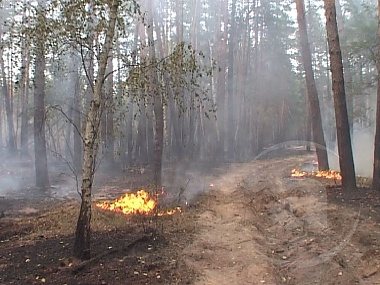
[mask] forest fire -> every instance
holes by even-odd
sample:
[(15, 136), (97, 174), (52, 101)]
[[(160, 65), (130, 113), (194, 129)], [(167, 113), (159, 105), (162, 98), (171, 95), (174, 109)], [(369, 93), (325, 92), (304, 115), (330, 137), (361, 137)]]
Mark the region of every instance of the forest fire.
[[(144, 190), (140, 190), (135, 193), (129, 193), (125, 194), (119, 198), (112, 202), (100, 202), (95, 205), (104, 210), (115, 212), (123, 213), (125, 215), (131, 215), (135, 214), (148, 215), (153, 213), (157, 206), (157, 200), (152, 198), (149, 193)], [(169, 209), (165, 211), (158, 211), (156, 216), (161, 216), (172, 215), (176, 213), (182, 213), (182, 207), (177, 207), (173, 209)]]
[(291, 175), (291, 177), (299, 178), (308, 177), (315, 177), (328, 179), (337, 180), (342, 180), (342, 177), (340, 173), (336, 171), (332, 170), (324, 171), (317, 171), (309, 172), (293, 169)]

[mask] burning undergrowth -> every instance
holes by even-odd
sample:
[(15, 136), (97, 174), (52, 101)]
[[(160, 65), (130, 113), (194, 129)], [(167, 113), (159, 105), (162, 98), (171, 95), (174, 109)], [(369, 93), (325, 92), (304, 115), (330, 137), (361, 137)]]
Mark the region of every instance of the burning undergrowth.
[(78, 201), (72, 200), (49, 207), (34, 216), (21, 216), (14, 220), (10, 219), (2, 219), (0, 226), (1, 231), (0, 256), (0, 284), (13, 284), (16, 279), (19, 285), (35, 284), (121, 284), (126, 280), (132, 284), (189, 284), (195, 274), (184, 263), (180, 254), (185, 246), (191, 243), (194, 235), (196, 216), (196, 212), (190, 209), (182, 215), (174, 215), (160, 219), (159, 227), (153, 232), (155, 224), (148, 216), (134, 215), (128, 216), (107, 211), (95, 207), (92, 217), (92, 262), (84, 263), (72, 257), (73, 236), (80, 206)]
[(104, 210), (121, 213), (125, 215), (152, 215), (163, 216), (176, 214), (182, 212), (182, 207), (177, 206), (163, 210), (159, 204), (160, 196), (162, 196), (166, 193), (162, 189), (161, 193), (153, 194), (150, 193), (145, 190), (140, 190), (135, 193), (127, 193), (113, 201), (104, 201), (96, 203), (97, 207)]
[(333, 170), (328, 170), (324, 171), (318, 170), (318, 162), (313, 161), (312, 163), (304, 163), (301, 167), (300, 169), (293, 169), (291, 172), (291, 177), (296, 178), (300, 178), (311, 177), (322, 178), (337, 181), (341, 181), (342, 179), (340, 172)]

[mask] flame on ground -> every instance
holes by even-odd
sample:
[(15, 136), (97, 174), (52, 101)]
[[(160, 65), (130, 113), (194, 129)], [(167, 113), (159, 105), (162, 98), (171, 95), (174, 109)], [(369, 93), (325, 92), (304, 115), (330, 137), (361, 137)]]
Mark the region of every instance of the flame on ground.
[(176, 213), (182, 213), (182, 208), (180, 207), (175, 207), (177, 208), (167, 210), (165, 211), (159, 211), (157, 214), (157, 216), (161, 216), (160, 217), (162, 216), (169, 215), (174, 215)]
[(294, 169), (293, 168), (291, 175), (292, 177), (301, 178), (307, 176), (308, 174), (307, 172), (301, 171)]
[(307, 172), (294, 169), (293, 168), (291, 175), (293, 177), (299, 178), (308, 177), (314, 177), (330, 179), (337, 180), (342, 180), (342, 177), (340, 173), (336, 171), (332, 170), (325, 171)]
[[(144, 190), (140, 190), (135, 193), (129, 193), (125, 194), (119, 198), (112, 202), (100, 202), (95, 205), (102, 209), (115, 212), (119, 212), (128, 215), (139, 214), (148, 215), (153, 213), (157, 206), (157, 201), (150, 196), (149, 193)], [(176, 213), (182, 213), (182, 207), (176, 207), (176, 208), (163, 211), (158, 211), (156, 216), (161, 216), (172, 215)]]

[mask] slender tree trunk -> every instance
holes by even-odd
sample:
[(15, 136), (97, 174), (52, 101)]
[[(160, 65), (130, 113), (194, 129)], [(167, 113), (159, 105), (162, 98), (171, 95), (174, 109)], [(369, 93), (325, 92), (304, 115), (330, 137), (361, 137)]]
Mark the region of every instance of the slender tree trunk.
[[(333, 108), (333, 97), (331, 83), (331, 78), (330, 71), (331, 70), (327, 69), (326, 79), (327, 93), (326, 97), (327, 97), (326, 103), (328, 116), (327, 121), (333, 121), (335, 120), (335, 116)], [(329, 125), (328, 128), (328, 142), (330, 142), (334, 145), (336, 141), (336, 126), (334, 125)], [(330, 66), (329, 53), (329, 49), (327, 41), (326, 44), (326, 62), (327, 66)]]
[(107, 166), (113, 167), (115, 162), (114, 155), (115, 150), (114, 149), (114, 110), (113, 87), (114, 80), (113, 75), (113, 55), (109, 55), (106, 73), (107, 77), (105, 83), (105, 106), (104, 110), (102, 114), (102, 129), (101, 127), (102, 132), (103, 152), (105, 156), (105, 159)]
[[(120, 165), (122, 170), (127, 168), (127, 151), (128, 145), (127, 136), (128, 132), (127, 125), (127, 119), (130, 112), (130, 107), (131, 106), (127, 105), (127, 115), (120, 113), (118, 118), (119, 130), (119, 143), (118, 150), (120, 157)], [(123, 83), (121, 78), (122, 74), (121, 69), (121, 61), (120, 42), (117, 41), (116, 43), (117, 71), (118, 69), (117, 76), (117, 81), (116, 85), (117, 87), (116, 96), (117, 104), (123, 106)], [(132, 49), (135, 50), (135, 48)], [(133, 61), (132, 64), (133, 66)]]
[[(167, 96), (168, 106), (167, 110), (169, 110), (170, 119), (168, 121), (168, 128), (171, 129), (172, 127), (171, 135), (169, 138), (172, 140), (170, 152), (173, 156), (178, 157), (181, 155), (181, 145), (179, 125), (178, 123), (179, 119), (179, 115), (176, 109), (175, 100), (175, 96), (172, 88), (170, 84), (169, 75), (165, 72), (163, 75), (163, 79), (165, 83), (167, 92)], [(164, 49), (164, 43), (162, 39), (161, 30), (158, 22), (157, 17), (154, 17), (154, 25), (156, 30), (157, 42), (161, 59), (166, 56)]]
[(148, 157), (147, 142), (146, 125), (147, 127), (146, 120), (147, 120), (146, 115), (145, 98), (141, 98), (141, 102), (139, 106), (139, 110), (140, 112), (138, 126), (138, 132), (135, 145), (136, 145), (135, 150), (135, 157), (138, 162), (145, 164), (143, 163), (148, 163)]
[[(228, 33), (226, 27), (224, 33), (218, 33), (215, 38), (217, 54), (217, 61), (220, 62), (220, 70), (217, 74), (216, 84), (217, 84), (216, 90), (217, 118), (218, 133), (219, 133), (217, 145), (215, 155), (216, 160), (225, 161), (225, 145), (227, 132), (226, 131), (226, 118), (227, 114), (226, 93), (226, 66), (225, 59), (227, 52), (227, 42), (226, 44)], [(217, 21), (216, 26), (216, 30), (221, 31), (222, 25), (227, 26), (228, 19), (227, 10), (227, 4), (223, 1), (221, 5), (221, 9), (220, 13), (216, 12), (216, 17)], [(223, 18), (220, 14), (224, 15), (224, 23)]]
[(127, 118), (126, 127), (127, 129), (126, 134), (126, 138), (124, 138), (127, 142), (127, 162), (128, 164), (132, 163), (133, 157), (134, 140), (133, 137), (134, 129), (133, 125), (134, 117), (134, 100), (132, 96), (129, 97), (129, 102)]
[(310, 152), (311, 150), (312, 131), (312, 116), (311, 114), (309, 101), (310, 100), (306, 99), (306, 112), (307, 118), (305, 127), (306, 129), (306, 151)]
[[(66, 129), (64, 134), (65, 146), (65, 160), (69, 161), (73, 161), (74, 157), (73, 156), (72, 145), (73, 147), (72, 133), (73, 127), (72, 123), (74, 104), (75, 104), (74, 99), (73, 97), (68, 100), (68, 107), (66, 112), (67, 118), (68, 116), (68, 121), (66, 124)], [(71, 91), (72, 85), (72, 84), (70, 81), (69, 85)]]
[(73, 162), (75, 174), (79, 175), (82, 168), (82, 155), (83, 157), (82, 149), (83, 143), (82, 138), (82, 134), (81, 129), (82, 131), (81, 118), (82, 110), (80, 94), (80, 80), (78, 72), (78, 65), (74, 64), (71, 78), (73, 86), (74, 98), (73, 96), (72, 117), (72, 123), (74, 127), (73, 130)]
[[(158, 85), (158, 79), (157, 72), (154, 68), (151, 71), (151, 78), (150, 91), (153, 96), (154, 111), (155, 119), (155, 136), (154, 159), (154, 180), (156, 187), (156, 189), (160, 189), (162, 185), (161, 180), (162, 164), (163, 142), (163, 132), (164, 128), (163, 111), (162, 96), (157, 85)], [(153, 34), (154, 3), (151, 3), (150, 18), (148, 29), (148, 38), (150, 49), (149, 56), (151, 61), (154, 63), (156, 62), (156, 53)], [(153, 2), (153, 0), (150, 1)]]
[[(377, 97), (376, 120), (376, 125), (374, 153), (374, 160), (373, 177), (372, 188), (376, 190), (380, 191), (380, 76), (379, 76), (378, 75), (377, 93)], [(378, 37), (379, 41), (378, 46), (378, 51), (377, 70), (379, 75), (380, 75), (380, 4), (380, 0), (378, 0)]]
[[(45, 40), (41, 34), (37, 39), (34, 82), (35, 86), (34, 93), (34, 140), (35, 160), (35, 164), (36, 186), (42, 189), (46, 189), (49, 185), (49, 181), (47, 161), (46, 146), (45, 123), (45, 51)], [(44, 25), (45, 21), (44, 17), (45, 17), (43, 9), (38, 11), (39, 15), (37, 20), (40, 25)]]
[(341, 49), (343, 66), (344, 73), (345, 87), (347, 106), (348, 117), (350, 130), (353, 136), (354, 112), (354, 103), (353, 80), (353, 76), (350, 64), (347, 43), (347, 35), (343, 17), (341, 4), (340, 0), (336, 0), (336, 9), (338, 30), (340, 38), (341, 45)]
[(230, 20), (230, 27), (228, 43), (228, 60), (227, 83), (228, 105), (228, 123), (227, 121), (228, 129), (228, 139), (227, 137), (228, 145), (228, 158), (233, 160), (235, 153), (234, 155), (235, 141), (235, 132), (232, 130), (235, 130), (235, 109), (234, 100), (235, 102), (234, 95), (234, 53), (235, 45), (236, 21), (235, 17), (236, 13), (236, 0), (232, 0), (232, 8)]
[[(101, 116), (100, 137), (101, 145), (101, 150), (102, 156), (101, 160), (107, 160), (107, 134), (106, 136), (107, 130), (107, 110), (106, 101), (107, 103), (106, 96), (104, 102), (105, 105), (101, 107), (102, 111)], [(103, 92), (102, 96), (105, 96), (104, 91)], [(105, 83), (104, 85), (106, 86), (107, 84)]]
[(108, 58), (112, 45), (115, 32), (117, 16), (119, 4), (119, 0), (113, 0), (110, 4), (110, 18), (106, 33), (105, 41), (100, 53), (98, 71), (96, 78), (93, 95), (87, 116), (84, 137), (84, 150), (83, 161), (82, 178), (81, 195), (82, 201), (75, 234), (74, 254), (77, 258), (84, 259), (88, 259), (91, 257), (90, 248), (91, 228), (90, 224), (91, 220), (91, 206), (92, 200), (91, 195), (97, 154), (99, 146), (99, 132), (101, 112), (101, 107), (103, 102), (102, 91), (104, 83)]
[(183, 8), (184, 10), (183, 3), (184, 0), (177, 0), (176, 3), (176, 29), (177, 37), (176, 39), (177, 43), (178, 43), (183, 41), (183, 23), (184, 23), (183, 19), (184, 13)]
[(336, 17), (335, 0), (324, 0), (326, 19), (326, 24), (329, 47), (329, 52), (331, 60), (332, 83), (332, 87), (334, 95), (334, 101), (336, 121), (338, 145), (339, 159), (340, 168), (342, 176), (342, 187), (345, 189), (356, 189), (356, 180), (353, 156), (352, 151), (349, 123), (347, 111), (346, 98), (344, 86), (343, 66)]
[(12, 101), (11, 94), (9, 91), (9, 89), (7, 77), (5, 72), (5, 68), (3, 56), (3, 51), (1, 48), (0, 55), (0, 64), (2, 79), (2, 89), (4, 98), (6, 114), (7, 121), (8, 137), (8, 142), (7, 146), (9, 151), (11, 154), (15, 152), (17, 148), (16, 144), (14, 128), (13, 113)]
[[(113, 74), (110, 74), (108, 78), (107, 79), (107, 85), (106, 92), (107, 92), (106, 96), (108, 103), (106, 103), (107, 108), (106, 111), (107, 116), (106, 131), (107, 158), (106, 158), (109, 165), (113, 166), (115, 162), (114, 155), (115, 150), (114, 145), (114, 110), (113, 87)], [(111, 56), (109, 61), (108, 66), (110, 66), (110, 72), (114, 71), (113, 70), (113, 66), (112, 62), (113, 56), (112, 58)]]
[[(263, 43), (265, 42), (264, 37), (264, 27), (265, 25), (264, 20), (264, 16), (259, 8), (263, 6), (264, 2), (257, 0), (255, 8), (255, 41), (254, 64), (254, 80), (253, 78), (256, 94), (257, 94), (255, 100), (257, 105), (264, 105), (264, 102), (262, 94), (264, 88), (262, 80), (263, 76), (263, 72), (265, 69), (265, 65), (263, 57), (264, 53)], [(255, 154), (262, 151), (264, 147), (264, 120), (262, 115), (261, 117), (261, 110), (255, 111), (256, 118), (255, 122), (256, 130), (254, 134), (255, 148)]]
[(29, 90), (29, 49), (25, 46), (24, 42), (22, 48), (21, 70), (20, 87), (21, 109), (21, 130), (20, 134), (21, 144), (21, 154), (26, 156), (29, 154), (28, 145), (28, 137), (29, 131), (28, 122), (29, 116), (28, 112)]
[(301, 44), (301, 49), (307, 87), (308, 101), (311, 107), (309, 108), (312, 120), (313, 139), (316, 145), (316, 151), (318, 160), (319, 170), (328, 170), (329, 168), (328, 159), (325, 140), (323, 131), (320, 107), (316, 85), (312, 65), (312, 61), (309, 42), (308, 43), (307, 26), (305, 16), (304, 4), (303, 0), (296, 0), (297, 15), (297, 19), (299, 28)]
[(3, 132), (4, 128), (4, 122), (3, 118), (4, 118), (3, 114), (4, 114), (3, 108), (3, 104), (0, 103), (0, 113), (1, 117), (0, 122), (0, 147), (1, 147), (0, 151), (0, 155), (2, 155), (4, 151), (3, 152), (4, 143), (4, 139), (3, 141), (4, 136)]

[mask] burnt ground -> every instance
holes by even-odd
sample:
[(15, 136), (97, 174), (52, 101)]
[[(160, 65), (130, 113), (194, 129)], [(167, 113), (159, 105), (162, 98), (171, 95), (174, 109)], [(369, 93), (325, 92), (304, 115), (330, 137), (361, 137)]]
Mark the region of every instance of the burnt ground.
[[(219, 284), (328, 284), (380, 284), (380, 195), (364, 185), (357, 191), (342, 191), (337, 182), (314, 178), (296, 179), (290, 177), (291, 169), (313, 160), (312, 154), (288, 157), (272, 158), (246, 163), (227, 164), (211, 169), (208, 165), (196, 166), (182, 175), (171, 175), (173, 170), (165, 170), (169, 175), (168, 200), (166, 206), (170, 207), (191, 199), (192, 203), (189, 207), (184, 206), (183, 213), (165, 217), (125, 216), (93, 208), (92, 260), (82, 262), (72, 257), (75, 227), (80, 203), (75, 195), (75, 185), (59, 172), (51, 195), (39, 194), (33, 189), (22, 186), (22, 191), (15, 191), (0, 195), (0, 229), (0, 284)], [(151, 174), (148, 168), (127, 169), (122, 176), (99, 173), (94, 199), (112, 199), (126, 192), (149, 186)], [(65, 193), (53, 193), (69, 188)], [(17, 171), (13, 170), (12, 175), (18, 175)]]

